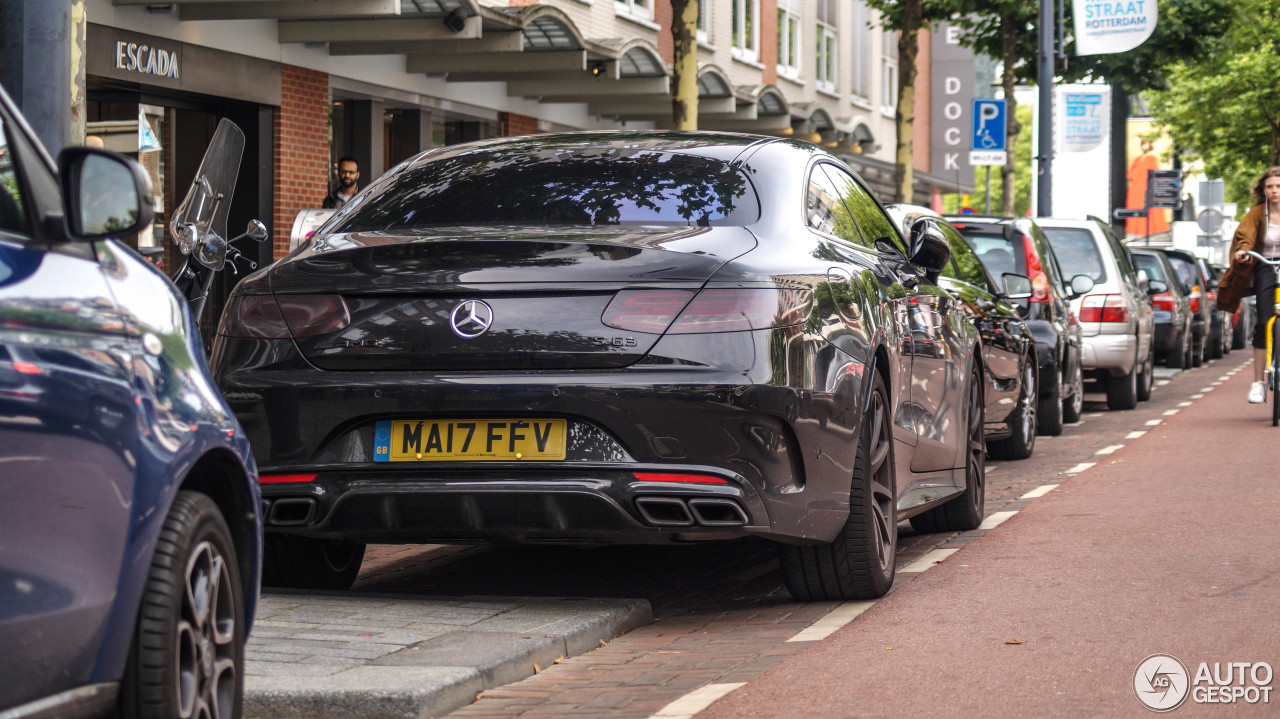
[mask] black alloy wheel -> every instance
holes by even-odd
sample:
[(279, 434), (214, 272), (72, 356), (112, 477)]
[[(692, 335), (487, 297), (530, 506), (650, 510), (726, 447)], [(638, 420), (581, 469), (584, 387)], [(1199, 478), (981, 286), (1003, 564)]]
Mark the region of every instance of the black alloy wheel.
[(241, 715), (243, 691), (244, 633), (244, 606), (236, 556), (229, 529), (216, 504), (206, 495), (184, 490), (178, 494), (162, 528), (149, 571), (121, 690), (121, 715), (146, 719), (235, 719)]
[(971, 375), (968, 414), (965, 475), (966, 485), (964, 492), (946, 503), (910, 518), (912, 527), (922, 533), (971, 531), (981, 525), (984, 517), (986, 448), (984, 426), (984, 409), (980, 369), (975, 368)]
[(869, 403), (864, 413), (856, 453), (850, 497), (850, 511), (844, 527), (836, 538), (828, 544), (804, 546), (780, 545), (779, 559), (785, 584), (795, 599), (802, 601), (822, 601), (878, 598), (888, 592), (894, 581), (897, 537), (897, 518), (895, 472), (890, 404), (883, 380), (879, 373), (872, 373), (874, 383)]
[(1077, 361), (1076, 368), (1070, 383), (1072, 390), (1070, 399), (1064, 402), (1063, 415), (1063, 421), (1067, 423), (1074, 423), (1079, 421), (1083, 412), (1084, 397), (1083, 384), (1083, 372), (1081, 364)]
[(343, 591), (349, 589), (359, 573), (366, 546), (362, 543), (338, 539), (320, 539), (300, 536), (271, 533), (265, 536), (263, 586), (306, 589), (336, 590)]
[(989, 454), (994, 458), (1008, 460), (1026, 459), (1033, 454), (1037, 429), (1037, 400), (1038, 392), (1036, 362), (1035, 356), (1028, 356), (1025, 362), (1018, 400), (1009, 422), (1011, 434), (1007, 439), (991, 441), (988, 445)]

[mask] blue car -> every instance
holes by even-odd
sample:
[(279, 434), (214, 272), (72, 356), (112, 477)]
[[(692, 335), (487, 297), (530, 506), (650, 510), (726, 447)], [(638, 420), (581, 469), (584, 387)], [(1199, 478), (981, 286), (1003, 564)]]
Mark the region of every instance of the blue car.
[(98, 149), (68, 148), (53, 162), (7, 95), (0, 88), (0, 716), (238, 717), (241, 713), (244, 651), (259, 590), (262, 528), (257, 474), (245, 435), (211, 380), (197, 330), (186, 302), (166, 276), (116, 238), (137, 233), (151, 222), (150, 179), (136, 162)]

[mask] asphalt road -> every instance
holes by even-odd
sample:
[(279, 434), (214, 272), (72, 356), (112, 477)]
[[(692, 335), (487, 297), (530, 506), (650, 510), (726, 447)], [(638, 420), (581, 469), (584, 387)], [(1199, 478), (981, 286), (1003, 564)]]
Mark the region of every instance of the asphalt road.
[[(1188, 599), (1184, 592), (1164, 595), (1189, 576), (1213, 577), (1207, 567), (1179, 562), (1198, 541), (1222, 532), (1222, 551), (1259, 555), (1217, 586), (1235, 587), (1277, 556), (1274, 532), (1237, 533), (1236, 508), (1206, 478), (1224, 476), (1214, 463), (1229, 458), (1243, 468), (1258, 461), (1252, 453), (1229, 452), (1230, 434), (1215, 443), (1187, 418), (1217, 403), (1225, 417), (1244, 409), (1242, 375), (1221, 391), (1205, 392), (1248, 358), (1239, 352), (1199, 369), (1178, 373), (1164, 370), (1152, 400), (1129, 412), (1107, 412), (1102, 394), (1089, 394), (1084, 419), (1057, 438), (1041, 438), (1032, 459), (988, 466), (987, 528), (959, 534), (916, 535), (905, 522), (900, 529), (899, 575), (892, 594), (872, 606), (793, 602), (782, 585), (771, 543), (755, 540), (665, 548), (471, 547), (372, 547), (355, 591), (430, 595), (637, 597), (650, 600), (656, 621), (588, 654), (571, 658), (523, 681), (487, 693), (452, 717), (688, 716), (733, 688), (708, 716), (799, 716), (798, 707), (812, 706), (809, 716), (1072, 714), (1132, 714), (1145, 712), (1132, 693), (1115, 693), (1112, 684), (1132, 682), (1138, 639), (1170, 636), (1166, 615)], [(1269, 438), (1269, 409), (1249, 408), (1258, 416), (1228, 431), (1259, 435), (1250, 446)], [(1276, 623), (1246, 613), (1248, 631), (1274, 642)], [(1251, 509), (1275, 515), (1274, 499), (1257, 486), (1247, 495)], [(1126, 489), (1087, 495), (1097, 506), (1079, 510), (1066, 505), (1095, 484)], [(1037, 581), (1021, 572), (1039, 556), (1061, 560)], [(1162, 650), (1200, 660), (1204, 645), (1174, 644)], [(1128, 636), (1124, 651), (1105, 652), (1108, 628)], [(1206, 660), (1249, 661), (1263, 658), (1245, 651), (1228, 655), (1225, 648)], [(1197, 611), (1239, 611), (1253, 598), (1219, 606), (1193, 604)], [(1041, 650), (1048, 636), (1078, 640), (1053, 652)], [(972, 638), (975, 618), (988, 623), (982, 645)], [(1036, 656), (1035, 675), (1009, 670)], [(1143, 467), (1155, 461), (1171, 462), (1172, 470), (1155, 473)], [(1143, 557), (1103, 552), (1129, 547), (1145, 551)], [(1040, 703), (1013, 703), (1009, 697), (1022, 692)], [(1143, 579), (1150, 566), (1164, 572), (1156, 582)], [(1274, 599), (1265, 581), (1255, 591)], [(1106, 534), (1092, 524), (1107, 516)], [(1037, 532), (1034, 542), (1023, 536), (1029, 526)], [(1052, 504), (1058, 513), (1044, 514), (1039, 507)], [(987, 573), (973, 571), (979, 555)]]

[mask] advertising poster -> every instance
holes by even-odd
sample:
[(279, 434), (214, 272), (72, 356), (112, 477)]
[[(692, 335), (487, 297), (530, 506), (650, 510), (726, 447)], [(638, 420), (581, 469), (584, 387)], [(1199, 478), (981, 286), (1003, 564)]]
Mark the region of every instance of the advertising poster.
[[(1129, 119), (1126, 124), (1126, 143), (1128, 168), (1127, 181), (1126, 208), (1145, 208), (1148, 170), (1172, 169), (1172, 139), (1149, 119)], [(1130, 235), (1156, 234), (1170, 231), (1171, 210), (1166, 209), (1153, 209), (1150, 214), (1151, 224), (1149, 233), (1145, 218), (1126, 219), (1126, 233)]]
[(1157, 21), (1157, 0), (1075, 0), (1073, 7), (1075, 38), (1075, 51), (1077, 55), (1109, 54), (1127, 51), (1142, 44), (1154, 31)]

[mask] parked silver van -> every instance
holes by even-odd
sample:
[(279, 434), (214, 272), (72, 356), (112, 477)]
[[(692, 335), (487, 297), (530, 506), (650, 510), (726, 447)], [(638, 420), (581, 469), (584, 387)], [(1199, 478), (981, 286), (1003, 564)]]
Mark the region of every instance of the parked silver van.
[(1071, 300), (1071, 308), (1082, 328), (1082, 366), (1087, 376), (1099, 381), (1105, 389), (1109, 409), (1131, 409), (1150, 396), (1153, 379), (1154, 350), (1153, 345), (1154, 319), (1152, 305), (1145, 288), (1145, 276), (1140, 277), (1128, 250), (1110, 228), (1096, 219), (1072, 220), (1044, 218), (1038, 220), (1066, 276), (1083, 274), (1093, 279), (1096, 287), (1088, 294)]

